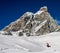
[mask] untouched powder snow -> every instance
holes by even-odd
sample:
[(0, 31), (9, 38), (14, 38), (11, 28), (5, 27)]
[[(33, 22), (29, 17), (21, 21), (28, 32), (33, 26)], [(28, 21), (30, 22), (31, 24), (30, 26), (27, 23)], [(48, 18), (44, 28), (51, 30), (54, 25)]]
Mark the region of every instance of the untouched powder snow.
[[(0, 53), (29, 53), (27, 52), (32, 53), (30, 52), (37, 53), (60, 53), (60, 32), (52, 32), (54, 33), (45, 34), (47, 35), (35, 36), (26, 37), (22, 36), (23, 37), (15, 36), (10, 36), (4, 35), (0, 35)], [(48, 43), (50, 47), (47, 47), (47, 43)]]

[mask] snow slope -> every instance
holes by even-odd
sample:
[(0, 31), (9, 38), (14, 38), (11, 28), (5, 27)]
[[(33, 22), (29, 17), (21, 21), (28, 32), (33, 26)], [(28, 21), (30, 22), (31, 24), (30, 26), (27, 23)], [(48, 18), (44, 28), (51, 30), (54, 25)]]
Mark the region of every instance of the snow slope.
[[(40, 36), (33, 36), (27, 37), (21, 36), (23, 37), (16, 36), (12, 36), (0, 35), (0, 53), (29, 53), (27, 52), (31, 53), (31, 52), (35, 53), (39, 52), (37, 53), (60, 53), (60, 32), (54, 32), (52, 33)], [(51, 47), (48, 48), (47, 45), (48, 42)]]

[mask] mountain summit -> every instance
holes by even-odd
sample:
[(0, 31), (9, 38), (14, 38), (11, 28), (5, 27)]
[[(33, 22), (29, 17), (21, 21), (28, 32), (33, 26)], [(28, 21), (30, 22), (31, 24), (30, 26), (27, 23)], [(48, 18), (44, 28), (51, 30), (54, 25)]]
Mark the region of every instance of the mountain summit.
[(3, 31), (10, 32), (15, 32), (19, 33), (20, 36), (24, 34), (29, 35), (27, 36), (34, 35), (41, 35), (49, 33), (54, 32), (60, 31), (60, 26), (58, 26), (58, 25), (52, 17), (48, 11), (47, 7), (45, 6), (43, 7), (41, 7), (40, 10), (35, 13), (29, 12), (24, 13), (21, 17), (7, 26), (3, 29)]

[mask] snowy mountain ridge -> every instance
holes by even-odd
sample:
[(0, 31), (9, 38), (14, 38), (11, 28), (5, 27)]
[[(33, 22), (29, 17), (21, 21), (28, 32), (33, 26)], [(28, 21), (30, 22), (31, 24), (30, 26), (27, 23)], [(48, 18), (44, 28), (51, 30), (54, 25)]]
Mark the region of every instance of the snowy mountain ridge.
[(47, 7), (45, 6), (43, 7), (41, 7), (40, 10), (35, 13), (29, 12), (24, 13), (21, 17), (14, 22), (10, 24), (3, 29), (3, 31), (10, 32), (16, 32), (20, 31), (19, 34), (22, 35), (25, 33), (28, 37), (29, 36), (38, 35), (36, 36), (47, 34), (48, 33), (60, 31), (60, 27), (58, 25), (52, 17), (48, 11)]
[(41, 7), (41, 9), (35, 13), (29, 12), (24, 13), (21, 17), (7, 26), (3, 29), (2, 30), (1, 32), (0, 30), (0, 53), (60, 53), (60, 26), (58, 26), (58, 25), (52, 17), (48, 11), (47, 7), (45, 6), (43, 7)]

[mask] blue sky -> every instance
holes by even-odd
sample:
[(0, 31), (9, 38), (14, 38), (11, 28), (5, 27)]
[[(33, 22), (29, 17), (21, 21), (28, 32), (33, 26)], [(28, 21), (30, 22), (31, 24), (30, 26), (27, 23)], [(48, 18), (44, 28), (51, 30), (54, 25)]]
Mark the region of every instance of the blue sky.
[(4, 27), (13, 21), (15, 21), (17, 19), (26, 12), (29, 11), (33, 12), (34, 13), (40, 9), (40, 7), (45, 6), (49, 7), (48, 8), (48, 12), (49, 11), (53, 18), (57, 20), (58, 24), (60, 24), (60, 1), (58, 0), (0, 0), (0, 29), (4, 28)]

